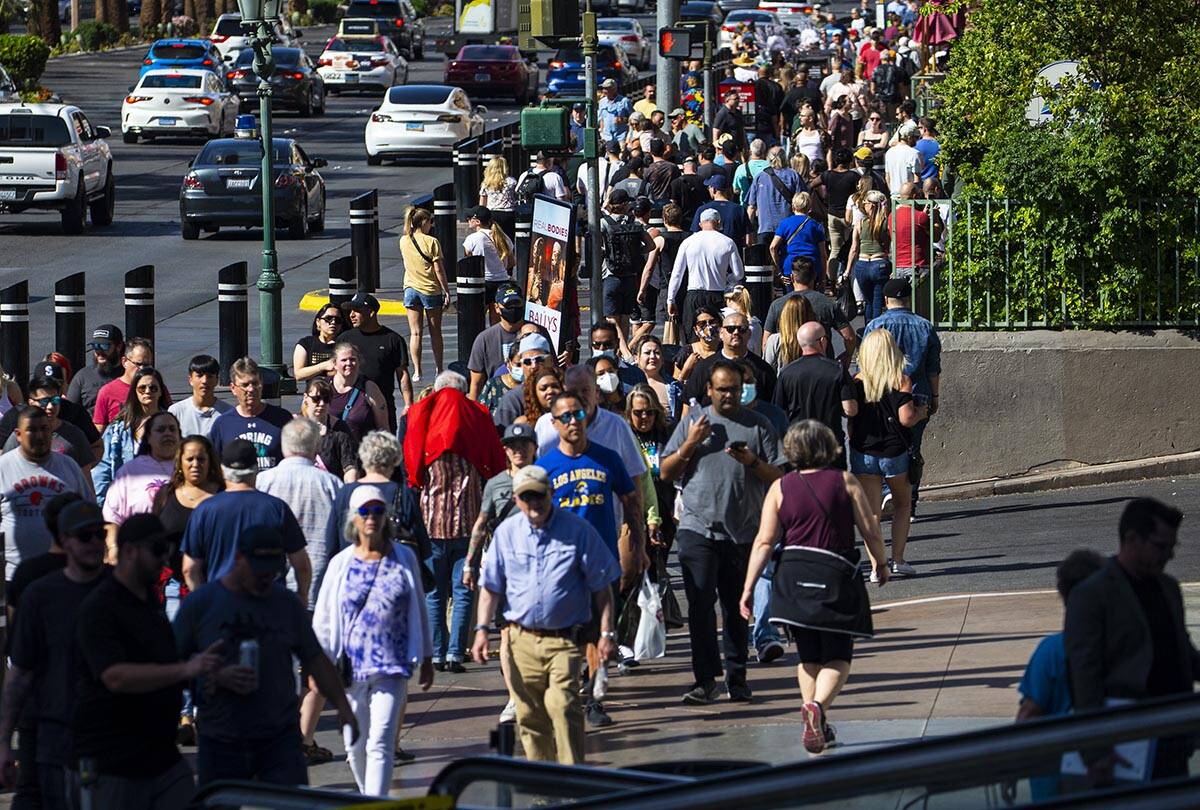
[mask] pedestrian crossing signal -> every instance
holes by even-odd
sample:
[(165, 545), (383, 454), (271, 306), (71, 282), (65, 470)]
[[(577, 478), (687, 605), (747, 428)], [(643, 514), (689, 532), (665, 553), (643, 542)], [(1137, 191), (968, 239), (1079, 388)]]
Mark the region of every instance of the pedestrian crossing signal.
[(681, 59), (690, 58), (692, 46), (692, 29), (677, 27), (675, 28), (662, 28), (659, 33), (659, 55), (664, 58)]

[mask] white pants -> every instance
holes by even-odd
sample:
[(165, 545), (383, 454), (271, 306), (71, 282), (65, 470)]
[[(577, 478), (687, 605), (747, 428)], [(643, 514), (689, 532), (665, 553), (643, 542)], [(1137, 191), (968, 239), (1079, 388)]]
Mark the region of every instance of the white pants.
[(352, 745), (348, 735), (344, 740), (349, 765), (360, 793), (371, 796), (388, 796), (392, 779), (397, 725), (406, 697), (407, 680), (401, 677), (373, 676), (364, 682), (355, 682), (346, 690), (349, 703), (356, 718), (360, 732), (358, 740)]

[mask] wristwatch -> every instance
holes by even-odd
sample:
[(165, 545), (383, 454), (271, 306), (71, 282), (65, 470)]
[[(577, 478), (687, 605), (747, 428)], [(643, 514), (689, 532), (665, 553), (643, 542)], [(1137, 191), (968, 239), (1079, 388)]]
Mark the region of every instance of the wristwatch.
[(482, 631), (486, 633), (490, 632), (490, 626), (486, 624), (477, 624), (474, 628), (476, 632)]
[(616, 632), (612, 631), (605, 631), (600, 634), (602, 638), (607, 639), (612, 641), (616, 641), (617, 637)]

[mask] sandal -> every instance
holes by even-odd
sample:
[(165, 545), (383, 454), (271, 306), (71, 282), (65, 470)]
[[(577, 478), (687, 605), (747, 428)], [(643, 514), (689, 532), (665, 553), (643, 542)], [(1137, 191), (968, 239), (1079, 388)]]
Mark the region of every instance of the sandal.
[(317, 765), (327, 763), (333, 761), (334, 755), (332, 751), (326, 748), (320, 746), (314, 742), (310, 744), (302, 744), (302, 751), (305, 757), (307, 765)]
[(416, 755), (410, 752), (405, 751), (402, 747), (397, 746), (394, 753), (394, 759), (396, 764), (402, 764), (411, 762), (416, 759)]

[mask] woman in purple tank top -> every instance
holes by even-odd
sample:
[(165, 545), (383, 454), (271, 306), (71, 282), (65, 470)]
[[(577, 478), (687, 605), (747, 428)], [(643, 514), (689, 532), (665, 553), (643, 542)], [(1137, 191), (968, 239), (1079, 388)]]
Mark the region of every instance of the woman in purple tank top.
[(842, 451), (831, 428), (814, 420), (803, 420), (792, 425), (783, 439), (783, 450), (793, 470), (770, 485), (750, 557), (741, 602), (741, 614), (748, 618), (753, 614), (754, 587), (777, 545), (781, 545), (771, 589), (770, 622), (787, 627), (797, 646), (804, 727), (803, 744), (810, 753), (821, 753), (833, 740), (833, 731), (826, 721), (826, 713), (848, 678), (855, 639), (873, 636), (869, 599), (858, 568), (860, 553), (855, 544), (854, 527), (862, 534), (879, 585), (887, 581), (888, 571), (880, 526), (863, 489), (852, 474), (830, 468)]

